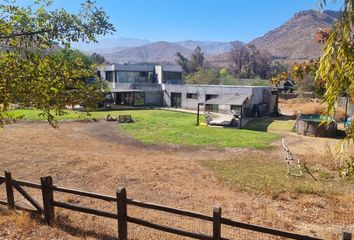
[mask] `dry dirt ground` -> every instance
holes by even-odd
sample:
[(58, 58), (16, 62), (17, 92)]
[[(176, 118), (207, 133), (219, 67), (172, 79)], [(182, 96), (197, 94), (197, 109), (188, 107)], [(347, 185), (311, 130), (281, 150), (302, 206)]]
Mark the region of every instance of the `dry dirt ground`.
[[(313, 195), (295, 196), (287, 195), (275, 200), (263, 195), (246, 192), (232, 188), (218, 179), (213, 173), (202, 166), (201, 162), (207, 160), (241, 160), (246, 155), (266, 159), (273, 158), (284, 162), (280, 142), (275, 142), (273, 150), (195, 148), (172, 145), (148, 145), (135, 141), (118, 130), (114, 123), (99, 122), (95, 123), (75, 122), (62, 122), (59, 129), (53, 129), (46, 123), (20, 123), (9, 126), (0, 131), (0, 171), (11, 170), (14, 178), (38, 182), (40, 177), (51, 175), (55, 185), (113, 195), (118, 187), (126, 187), (129, 198), (195, 211), (211, 215), (214, 205), (221, 205), (223, 209), (223, 216), (236, 220), (275, 227), (326, 238), (334, 238), (344, 227), (354, 227), (353, 198), (343, 199), (329, 199)], [(10, 215), (5, 222), (0, 220), (0, 239), (115, 239), (117, 228), (116, 221), (103, 219), (98, 217), (59, 210), (55, 212), (58, 217), (57, 224), (51, 228), (35, 223), (25, 224), (27, 217), (20, 214)], [(182, 227), (188, 230), (201, 230), (210, 234), (212, 228), (210, 223), (200, 222), (167, 214), (129, 207), (129, 215), (143, 218), (176, 227)], [(334, 143), (329, 139), (316, 139), (292, 135), (286, 137), (296, 154), (311, 153), (310, 158), (322, 153), (328, 141)], [(115, 204), (64, 194), (56, 194), (55, 198), (68, 202), (104, 210), (115, 212)], [(139, 227), (129, 224), (129, 239), (182, 239), (174, 236)], [(262, 239), (264, 235), (253, 235), (245, 231), (224, 229), (230, 238), (249, 239)], [(26, 202), (16, 194), (16, 202), (22, 206)], [(0, 199), (5, 199), (3, 184), (0, 188)], [(41, 200), (40, 192), (32, 191), (33, 196)], [(2, 210), (0, 219), (9, 215)], [(24, 225), (28, 226), (26, 231), (20, 227)]]

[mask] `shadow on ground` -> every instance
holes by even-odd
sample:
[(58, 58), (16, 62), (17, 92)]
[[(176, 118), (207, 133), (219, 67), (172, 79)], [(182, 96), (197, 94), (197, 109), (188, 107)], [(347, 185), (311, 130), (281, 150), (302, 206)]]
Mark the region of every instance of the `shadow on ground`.
[(286, 116), (285, 115), (275, 118), (266, 117), (258, 119), (252, 120), (246, 125), (244, 129), (255, 131), (257, 131), (268, 132), (269, 128), (269, 127), (272, 123), (276, 122), (280, 125), (288, 124), (286, 125), (289, 125), (285, 127), (290, 128), (292, 128), (293, 123), (288, 121), (292, 120), (294, 121), (296, 120), (296, 116)]

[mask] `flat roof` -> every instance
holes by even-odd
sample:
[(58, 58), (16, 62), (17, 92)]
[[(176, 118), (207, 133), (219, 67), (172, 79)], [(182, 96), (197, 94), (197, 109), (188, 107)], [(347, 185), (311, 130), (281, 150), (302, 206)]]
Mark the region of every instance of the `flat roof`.
[(154, 69), (154, 65), (122, 65), (117, 64), (116, 66), (115, 64), (115, 70), (118, 71), (124, 71), (147, 72), (153, 72), (155, 68)]
[(114, 93), (118, 93), (133, 92), (141, 92), (141, 90), (133, 89), (125, 89), (127, 90), (119, 89), (111, 89), (111, 91), (109, 92)]
[[(200, 84), (181, 84), (186, 86), (203, 87), (214, 87), (221, 88), (219, 87), (226, 88), (263, 88), (270, 89), (273, 87), (269, 86), (256, 86), (240, 85), (216, 85)], [(171, 85), (176, 85), (174, 84), (168, 84)]]
[(212, 104), (221, 105), (219, 104), (226, 105), (231, 105), (242, 106), (244, 103), (249, 97), (248, 95), (230, 94), (222, 94), (224, 95), (219, 95), (218, 97), (210, 99), (204, 102), (204, 104)]

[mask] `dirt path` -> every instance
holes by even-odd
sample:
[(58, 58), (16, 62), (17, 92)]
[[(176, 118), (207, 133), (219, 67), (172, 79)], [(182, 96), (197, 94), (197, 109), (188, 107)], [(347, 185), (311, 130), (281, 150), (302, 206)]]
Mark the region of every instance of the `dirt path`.
[[(0, 171), (11, 170), (16, 178), (37, 182), (41, 176), (51, 175), (56, 185), (113, 195), (119, 186), (127, 187), (128, 197), (150, 202), (201, 212), (210, 215), (214, 206), (220, 204), (223, 208), (224, 216), (239, 220), (317, 235), (329, 237), (332, 229), (327, 228), (330, 224), (336, 232), (340, 226), (354, 224), (350, 217), (346, 220), (336, 215), (349, 211), (345, 203), (342, 208), (334, 209), (338, 202), (314, 196), (299, 200), (290, 196), (280, 200), (275, 200), (232, 189), (217, 179), (214, 174), (200, 165), (201, 160), (224, 160), (241, 159), (244, 154), (251, 155), (258, 158), (262, 157), (283, 158), (282, 153), (279, 149), (279, 142), (273, 144), (277, 147), (270, 151), (239, 149), (198, 148), (171, 145), (148, 145), (141, 143), (118, 131), (114, 123), (86, 123), (69, 122), (61, 123), (59, 129), (53, 129), (45, 123), (22, 123), (9, 126), (0, 131)], [(62, 216), (69, 216), (66, 222), (81, 229), (90, 229), (116, 236), (116, 222), (85, 215), (68, 213), (61, 210)], [(193, 222), (189, 219), (174, 218), (170, 215), (162, 216), (154, 212), (144, 212), (136, 208), (129, 209), (130, 214), (166, 224), (186, 227), (191, 230), (200, 228), (210, 232), (212, 227), (203, 223)], [(67, 195), (58, 195), (63, 201), (78, 203), (92, 207), (103, 208), (115, 212), (115, 205), (108, 203), (102, 203), (85, 198), (74, 197)], [(132, 226), (131, 239), (170, 239), (174, 236), (162, 234)], [(296, 146), (293, 150), (302, 155), (302, 151), (310, 152), (317, 147), (306, 143), (307, 139), (291, 135), (288, 140)], [(316, 144), (325, 145), (326, 140), (320, 140)], [(4, 200), (4, 192), (1, 188), (0, 198)], [(230, 236), (236, 236), (239, 232), (230, 232)], [(32, 193), (39, 199), (40, 193)], [(69, 231), (71, 235), (75, 235), (74, 231)], [(314, 228), (315, 232), (309, 230)], [(336, 222), (338, 226), (332, 224)]]

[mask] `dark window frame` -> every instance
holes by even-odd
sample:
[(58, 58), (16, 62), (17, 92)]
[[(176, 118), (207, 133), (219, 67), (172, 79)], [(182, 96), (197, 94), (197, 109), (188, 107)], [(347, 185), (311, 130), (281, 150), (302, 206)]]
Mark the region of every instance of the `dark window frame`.
[(197, 93), (187, 93), (186, 96), (187, 99), (198, 99), (199, 98)]

